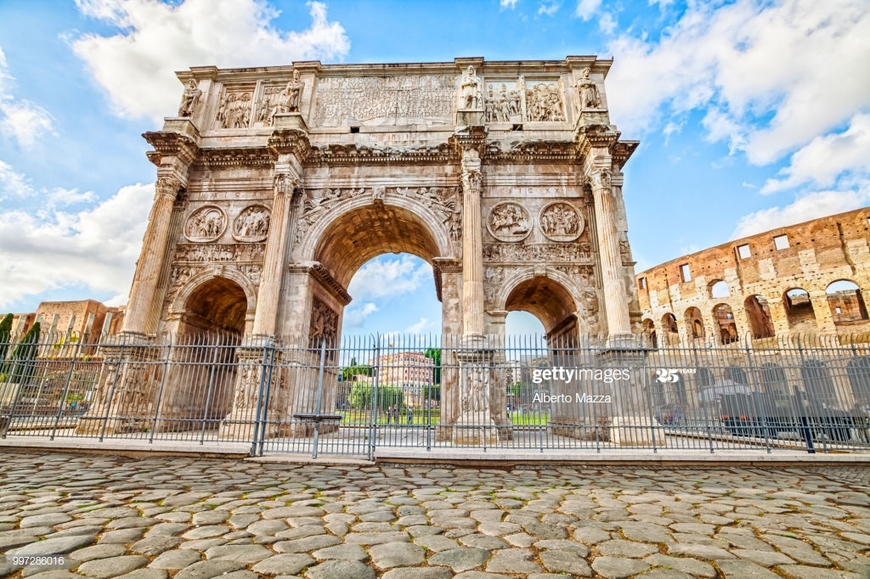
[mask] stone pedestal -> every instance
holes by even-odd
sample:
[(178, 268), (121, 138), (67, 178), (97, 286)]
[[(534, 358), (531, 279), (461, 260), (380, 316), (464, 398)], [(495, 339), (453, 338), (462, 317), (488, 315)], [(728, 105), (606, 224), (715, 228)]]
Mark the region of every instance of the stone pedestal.
[(650, 416), (615, 416), (612, 420), (612, 427), (610, 431), (610, 440), (614, 445), (649, 448), (666, 446), (663, 431), (653, 433), (654, 425)]
[(453, 428), (451, 442), (456, 445), (470, 445), (477, 446), (498, 444), (499, 438), (498, 430), (492, 415), (491, 377), (492, 359), (492, 351), (485, 348), (485, 338), (470, 335), (462, 341), (462, 349), (456, 353), (460, 366), (460, 414)]
[(120, 345), (102, 346), (104, 361), (93, 406), (80, 419), (76, 429), (76, 434), (98, 435), (148, 431), (152, 429), (163, 365), (158, 362), (158, 354), (151, 341), (141, 337), (132, 344), (127, 343)]
[[(222, 439), (249, 440), (253, 438), (258, 416), (258, 409), (262, 408), (266, 385), (265, 380), (268, 367), (263, 364), (264, 350), (256, 347), (240, 348), (236, 352), (238, 364), (233, 391), (233, 403), (231, 412), (221, 421), (218, 437)], [(275, 436), (277, 428), (273, 425), (267, 427), (266, 437)]]

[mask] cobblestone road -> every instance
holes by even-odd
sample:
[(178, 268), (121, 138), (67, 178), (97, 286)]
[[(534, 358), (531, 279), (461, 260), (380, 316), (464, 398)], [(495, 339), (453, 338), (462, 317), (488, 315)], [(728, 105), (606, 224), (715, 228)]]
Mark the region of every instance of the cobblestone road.
[(0, 553), (36, 555), (65, 554), (68, 570), (0, 563), (0, 576), (51, 579), (69, 577), (153, 579), (300, 577), (311, 579), (449, 579), (563, 579), (567, 577), (647, 578), (732, 577), (741, 579), (870, 577), (870, 469), (860, 467), (752, 468), (668, 468), (612, 467), (498, 470), (464, 468), (321, 466), (175, 458), (136, 459), (106, 456), (4, 452), (0, 469)]

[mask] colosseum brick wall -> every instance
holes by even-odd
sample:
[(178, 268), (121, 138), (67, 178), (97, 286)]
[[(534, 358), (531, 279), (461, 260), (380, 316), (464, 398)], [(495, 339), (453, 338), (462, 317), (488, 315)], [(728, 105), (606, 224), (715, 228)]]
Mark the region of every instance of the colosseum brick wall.
[(857, 334), (870, 331), (870, 322), (862, 293), (870, 284), (870, 208), (864, 208), (739, 239), (672, 260), (639, 273), (636, 277), (644, 333), (654, 344), (690, 344), (695, 340), (712, 340), (725, 344), (743, 337), (766, 338), (791, 334)]

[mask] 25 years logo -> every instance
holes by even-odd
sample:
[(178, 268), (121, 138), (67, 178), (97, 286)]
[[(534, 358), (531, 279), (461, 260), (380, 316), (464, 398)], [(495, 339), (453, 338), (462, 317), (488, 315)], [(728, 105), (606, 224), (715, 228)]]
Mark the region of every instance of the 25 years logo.
[(698, 371), (696, 369), (682, 368), (676, 369), (660, 369), (656, 370), (656, 381), (662, 383), (675, 383), (679, 381), (682, 374), (694, 374)]

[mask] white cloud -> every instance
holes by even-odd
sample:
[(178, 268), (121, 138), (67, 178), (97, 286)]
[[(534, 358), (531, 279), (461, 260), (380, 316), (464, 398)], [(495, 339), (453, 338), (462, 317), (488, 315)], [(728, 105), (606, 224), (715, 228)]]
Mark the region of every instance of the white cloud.
[(370, 315), (378, 311), (379, 309), (376, 304), (369, 302), (358, 305), (354, 304), (349, 306), (345, 309), (343, 317), (343, 326), (346, 328), (357, 328), (363, 326)]
[(516, 5), (518, 0), (500, 0), (500, 7), (503, 8), (514, 9)]
[(552, 16), (557, 12), (561, 6), (561, 2), (557, 0), (551, 0), (549, 3), (545, 2), (541, 2), (537, 14), (542, 15)]
[(601, 0), (578, 0), (577, 6), (575, 11), (575, 15), (585, 21), (589, 21), (596, 12), (601, 4)]
[(12, 197), (29, 197), (35, 193), (27, 178), (22, 174), (15, 172), (12, 166), (0, 160), (0, 201)]
[(360, 301), (382, 299), (412, 292), (418, 289), (425, 279), (431, 280), (433, 275), (431, 266), (418, 258), (408, 255), (403, 255), (398, 258), (383, 256), (366, 263), (353, 277), (348, 289), (349, 293), (356, 299)]
[(52, 132), (53, 118), (43, 107), (24, 99), (16, 99), (11, 92), (11, 87), (14, 83), (14, 79), (8, 72), (8, 64), (4, 52), (0, 48), (0, 134), (16, 139), (21, 147), (31, 148), (43, 133)]
[(618, 24), (615, 18), (609, 13), (604, 13), (599, 20), (599, 29), (604, 33), (608, 35), (612, 34), (617, 28)]
[(412, 335), (424, 333), (427, 329), (430, 330), (434, 329), (434, 323), (425, 317), (421, 317), (417, 322), (407, 327), (404, 331), (405, 334), (412, 334)]
[(130, 286), (135, 266), (141, 247), (154, 189), (153, 184), (145, 185), (138, 184), (121, 188), (115, 195), (94, 207), (77, 213), (54, 212), (43, 217), (36, 217), (21, 211), (7, 211), (0, 213), (0, 274), (3, 280), (3, 291), (0, 295), (0, 308), (28, 296), (63, 287), (82, 286), (101, 291), (111, 291), (126, 296)]
[(821, 191), (808, 194), (799, 197), (791, 204), (781, 207), (774, 207), (757, 211), (741, 218), (730, 239), (736, 239), (782, 227), (796, 224), (814, 219), (860, 208), (870, 203), (870, 186), (865, 185), (862, 189), (850, 191)]
[(706, 108), (712, 109), (704, 121), (712, 139), (727, 139), (735, 149), (744, 150), (752, 163), (767, 164), (839, 125), (870, 106), (870, 5), (864, 0), (784, 0), (775, 4), (758, 0), (741, 0), (728, 4), (693, 2), (675, 25), (665, 31), (659, 42), (625, 33), (609, 44), (616, 61), (608, 80), (609, 100), (615, 120), (627, 135), (657, 126), (660, 115)]
[(835, 183), (838, 177), (844, 174), (870, 174), (870, 114), (859, 114), (852, 118), (850, 125), (845, 131), (817, 137), (791, 156), (790, 164), (779, 172), (783, 179), (768, 179), (760, 193), (767, 194), (791, 188), (807, 183), (812, 183), (819, 187), (829, 187)]
[(349, 51), (349, 41), (341, 24), (327, 20), (326, 6), (319, 2), (308, 2), (312, 21), (308, 28), (300, 32), (282, 32), (269, 24), (279, 13), (262, 0), (186, 0), (179, 4), (156, 2), (151, 0), (75, 0), (82, 14), (105, 21), (121, 30), (111, 37), (88, 33), (72, 42), (73, 51), (83, 60), (98, 83), (106, 92), (117, 114), (127, 117), (147, 116), (156, 121), (175, 113), (179, 104), (182, 88), (173, 72), (197, 65), (216, 65), (220, 67), (238, 67), (288, 64), (295, 60), (338, 59)]
[(97, 199), (96, 195), (93, 191), (89, 191), (81, 193), (76, 189), (57, 188), (49, 193), (49, 204), (53, 206), (66, 206), (95, 201)]

